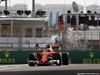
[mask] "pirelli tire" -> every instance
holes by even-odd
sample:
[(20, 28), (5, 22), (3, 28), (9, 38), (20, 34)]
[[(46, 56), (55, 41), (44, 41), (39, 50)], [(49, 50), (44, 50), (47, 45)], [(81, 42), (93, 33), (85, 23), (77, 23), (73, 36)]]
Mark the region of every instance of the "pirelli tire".
[(62, 53), (62, 61), (63, 65), (69, 65), (69, 55), (66, 51), (66, 53)]
[(28, 65), (31, 66), (35, 66), (35, 63), (30, 61), (35, 61), (36, 59), (34, 55), (34, 53), (31, 53), (29, 56), (29, 60)]
[(63, 54), (59, 53), (56, 53), (55, 56), (55, 60), (56, 60), (60, 61), (55, 63), (57, 64), (55, 65), (60, 66), (62, 65), (62, 59), (61, 55)]

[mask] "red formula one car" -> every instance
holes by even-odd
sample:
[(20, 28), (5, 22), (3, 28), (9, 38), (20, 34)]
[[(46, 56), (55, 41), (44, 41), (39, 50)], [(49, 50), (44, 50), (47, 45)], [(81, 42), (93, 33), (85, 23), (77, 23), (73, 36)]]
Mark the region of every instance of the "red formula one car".
[(69, 63), (69, 53), (67, 52), (61, 52), (60, 49), (60, 45), (48, 45), (48, 48), (44, 51), (42, 51), (34, 53), (29, 54), (29, 60), (28, 65), (31, 66), (39, 65), (37, 66), (42, 65), (51, 65), (56, 64), (58, 66), (63, 65), (61, 64), (66, 65), (70, 64)]

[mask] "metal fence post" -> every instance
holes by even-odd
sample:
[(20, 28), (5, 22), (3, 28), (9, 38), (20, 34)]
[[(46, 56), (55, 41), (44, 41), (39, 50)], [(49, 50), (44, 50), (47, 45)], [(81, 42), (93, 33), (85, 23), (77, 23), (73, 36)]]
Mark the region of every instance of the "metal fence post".
[(64, 20), (63, 18), (64, 21), (62, 33), (62, 49), (63, 51), (67, 50), (67, 43), (66, 45), (67, 41), (66, 35), (67, 33), (67, 15), (66, 14), (63, 16)]

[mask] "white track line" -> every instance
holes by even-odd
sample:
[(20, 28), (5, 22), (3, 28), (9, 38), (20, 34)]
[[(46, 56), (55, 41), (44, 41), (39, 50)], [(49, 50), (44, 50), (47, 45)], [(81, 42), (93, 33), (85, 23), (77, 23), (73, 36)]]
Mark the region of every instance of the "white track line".
[(25, 64), (23, 65), (0, 65), (0, 71), (8, 69), (19, 68), (24, 66), (28, 66)]
[(20, 68), (21, 67), (8, 67), (0, 69), (0, 71), (2, 71), (8, 69)]

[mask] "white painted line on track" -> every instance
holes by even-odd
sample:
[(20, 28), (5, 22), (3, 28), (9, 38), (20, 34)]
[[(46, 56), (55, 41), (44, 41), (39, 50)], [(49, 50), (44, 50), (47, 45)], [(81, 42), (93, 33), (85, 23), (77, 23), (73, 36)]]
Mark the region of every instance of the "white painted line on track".
[(8, 67), (0, 69), (0, 71), (6, 70), (9, 69), (19, 68), (21, 67)]
[(0, 71), (6, 70), (7, 69), (11, 69), (20, 68), (24, 66), (29, 66), (27, 64), (23, 64), (25, 65), (21, 64), (19, 65), (0, 65)]

